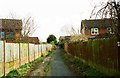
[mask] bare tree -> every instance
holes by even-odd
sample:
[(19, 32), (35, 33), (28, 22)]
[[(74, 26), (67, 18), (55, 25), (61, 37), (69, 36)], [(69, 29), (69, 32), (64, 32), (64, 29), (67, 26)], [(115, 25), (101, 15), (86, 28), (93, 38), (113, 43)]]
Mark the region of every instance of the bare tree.
[(31, 16), (27, 18), (24, 18), (22, 21), (23, 24), (22, 27), (22, 33), (23, 37), (28, 37), (32, 35), (35, 31), (37, 28), (37, 27), (34, 22), (34, 20)]
[(64, 25), (61, 29), (61, 30), (64, 34), (71, 35), (79, 34), (79, 29), (76, 28), (72, 25)]
[(76, 28), (72, 25), (65, 25), (65, 26), (61, 28), (63, 29), (61, 29), (63, 33), (68, 35), (69, 36), (70, 36), (69, 40), (70, 39), (69, 41), (73, 42), (80, 41), (88, 41), (88, 40), (87, 36), (86, 36), (82, 34), (80, 34), (80, 28)]
[(107, 3), (103, 2), (99, 4), (101, 5), (95, 5), (91, 13), (91, 16), (89, 17), (102, 18), (114, 18), (117, 14), (117, 12), (115, 11), (117, 11), (115, 7), (116, 6), (120, 5), (118, 4), (117, 4), (115, 0), (114, 1), (108, 0), (108, 2)]
[[(22, 37), (27, 37), (32, 36), (32, 35), (36, 30), (38, 27), (39, 26), (35, 25), (34, 21), (35, 23), (34, 19), (34, 17), (33, 19), (30, 15), (29, 17), (26, 17), (22, 18)], [(15, 19), (16, 17), (17, 19), (17, 15), (15, 13), (11, 13), (10, 11), (9, 18)]]
[(115, 0), (108, 0), (108, 2), (106, 3), (103, 2), (101, 5), (101, 7), (99, 10), (97, 6), (95, 6), (91, 13), (91, 16), (89, 17), (102, 18), (108, 18), (112, 19), (111, 23), (112, 21), (111, 25), (112, 24), (113, 31), (114, 29), (115, 35), (116, 35), (118, 39), (118, 42), (120, 45), (119, 41), (120, 43), (120, 38), (119, 40), (120, 34), (120, 23), (119, 25), (120, 21), (120, 1), (116, 2)]
[(112, 0), (108, 0), (108, 2), (101, 5), (102, 7), (97, 11), (96, 12), (96, 7), (94, 8), (91, 14), (92, 15), (90, 16), (95, 15), (95, 19), (96, 18), (99, 16), (101, 18), (108, 18), (112, 19), (112, 26), (114, 30), (115, 34), (115, 35), (117, 38), (118, 52), (118, 62), (119, 66), (118, 64), (119, 67), (118, 68), (120, 72), (120, 58), (119, 60), (120, 54), (120, 1), (116, 2), (118, 1)]

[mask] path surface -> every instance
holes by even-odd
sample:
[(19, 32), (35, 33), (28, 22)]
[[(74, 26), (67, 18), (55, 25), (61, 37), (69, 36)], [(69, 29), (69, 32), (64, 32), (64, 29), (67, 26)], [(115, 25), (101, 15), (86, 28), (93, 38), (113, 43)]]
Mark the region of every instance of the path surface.
[[(27, 76), (75, 76), (75, 74), (71, 71), (69, 69), (64, 62), (62, 58), (62, 56), (61, 56), (63, 51), (61, 49), (57, 48), (55, 51), (46, 58), (45, 59), (42, 63), (38, 63), (35, 68), (35, 69), (28, 73)], [(46, 65), (50, 66), (47, 68), (49, 68), (47, 72), (47, 74), (44, 70), (44, 69)]]
[(47, 76), (75, 76), (75, 74), (69, 70), (69, 69), (64, 62), (61, 56), (63, 51), (61, 49), (57, 48), (55, 52), (52, 56), (52, 59), (50, 64), (51, 68), (51, 69), (47, 74)]

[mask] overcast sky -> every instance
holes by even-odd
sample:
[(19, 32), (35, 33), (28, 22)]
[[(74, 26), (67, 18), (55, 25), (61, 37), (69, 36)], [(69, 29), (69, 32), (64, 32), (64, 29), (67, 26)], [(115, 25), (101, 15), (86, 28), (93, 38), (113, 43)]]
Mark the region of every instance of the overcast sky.
[(46, 39), (49, 35), (50, 34), (54, 34), (58, 39), (60, 35), (66, 35), (66, 33), (61, 30), (65, 28), (63, 27), (66, 25), (72, 25), (77, 28), (80, 29), (81, 20), (88, 19), (89, 19), (91, 12), (95, 4), (99, 4), (99, 2), (108, 1), (106, 0), (0, 0), (0, 18), (8, 18), (8, 20), (11, 16), (11, 14), (15, 16), (17, 18), (22, 19), (23, 17), (27, 17), (32, 16), (34, 18), (36, 25), (37, 23), (38, 28), (34, 34), (32, 35), (38, 37), (43, 41), (46, 41)]

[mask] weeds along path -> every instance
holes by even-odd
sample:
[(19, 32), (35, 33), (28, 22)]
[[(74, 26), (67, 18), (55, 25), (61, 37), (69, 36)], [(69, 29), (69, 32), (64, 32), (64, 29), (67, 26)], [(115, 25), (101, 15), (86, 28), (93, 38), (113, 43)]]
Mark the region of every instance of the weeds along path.
[(75, 74), (71, 71), (69, 69), (65, 63), (64, 62), (62, 58), (62, 53), (63, 55), (62, 51), (63, 52), (61, 49), (57, 48), (52, 56), (51, 61), (49, 65), (50, 66), (49, 69), (51, 70), (48, 71), (46, 75), (49, 76), (75, 76)]
[(30, 72), (28, 72), (26, 76), (77, 76), (71, 71), (70, 71), (66, 64), (64, 62), (62, 58), (63, 51), (61, 49), (57, 48), (57, 49), (53, 51), (50, 55), (46, 57), (42, 63), (40, 62), (37, 63)]
[(44, 62), (37, 62), (30, 70), (25, 76), (34, 76), (32, 77), (37, 76), (45, 76), (47, 71), (49, 70), (45, 67), (48, 67), (49, 64), (52, 56), (54, 52), (51, 53), (51, 54), (46, 57), (43, 61)]

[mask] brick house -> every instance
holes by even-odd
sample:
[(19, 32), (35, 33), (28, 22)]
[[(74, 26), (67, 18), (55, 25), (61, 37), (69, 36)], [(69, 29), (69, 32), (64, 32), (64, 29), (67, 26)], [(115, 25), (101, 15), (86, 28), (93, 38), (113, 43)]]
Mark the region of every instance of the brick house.
[(0, 40), (4, 40), (2, 39), (8, 40), (12, 40), (10, 39), (14, 40), (19, 39), (21, 36), (22, 24), (22, 20), (16, 19), (0, 19)]
[(70, 41), (70, 37), (72, 36), (60, 36), (59, 38), (59, 42), (69, 42)]
[(64, 48), (64, 44), (65, 42), (69, 42), (71, 37), (72, 36), (60, 36), (59, 39), (59, 44), (58, 45), (62, 48)]
[(40, 44), (40, 41), (38, 37), (24, 37), (22, 38), (24, 42), (26, 42), (36, 44)]
[(92, 19), (90, 20), (82, 20), (81, 25), (81, 34), (83, 34), (87, 36), (89, 37), (87, 38), (96, 38), (97, 36), (106, 37), (111, 36), (113, 33), (114, 35), (113, 31), (112, 24), (113, 26), (112, 19)]

